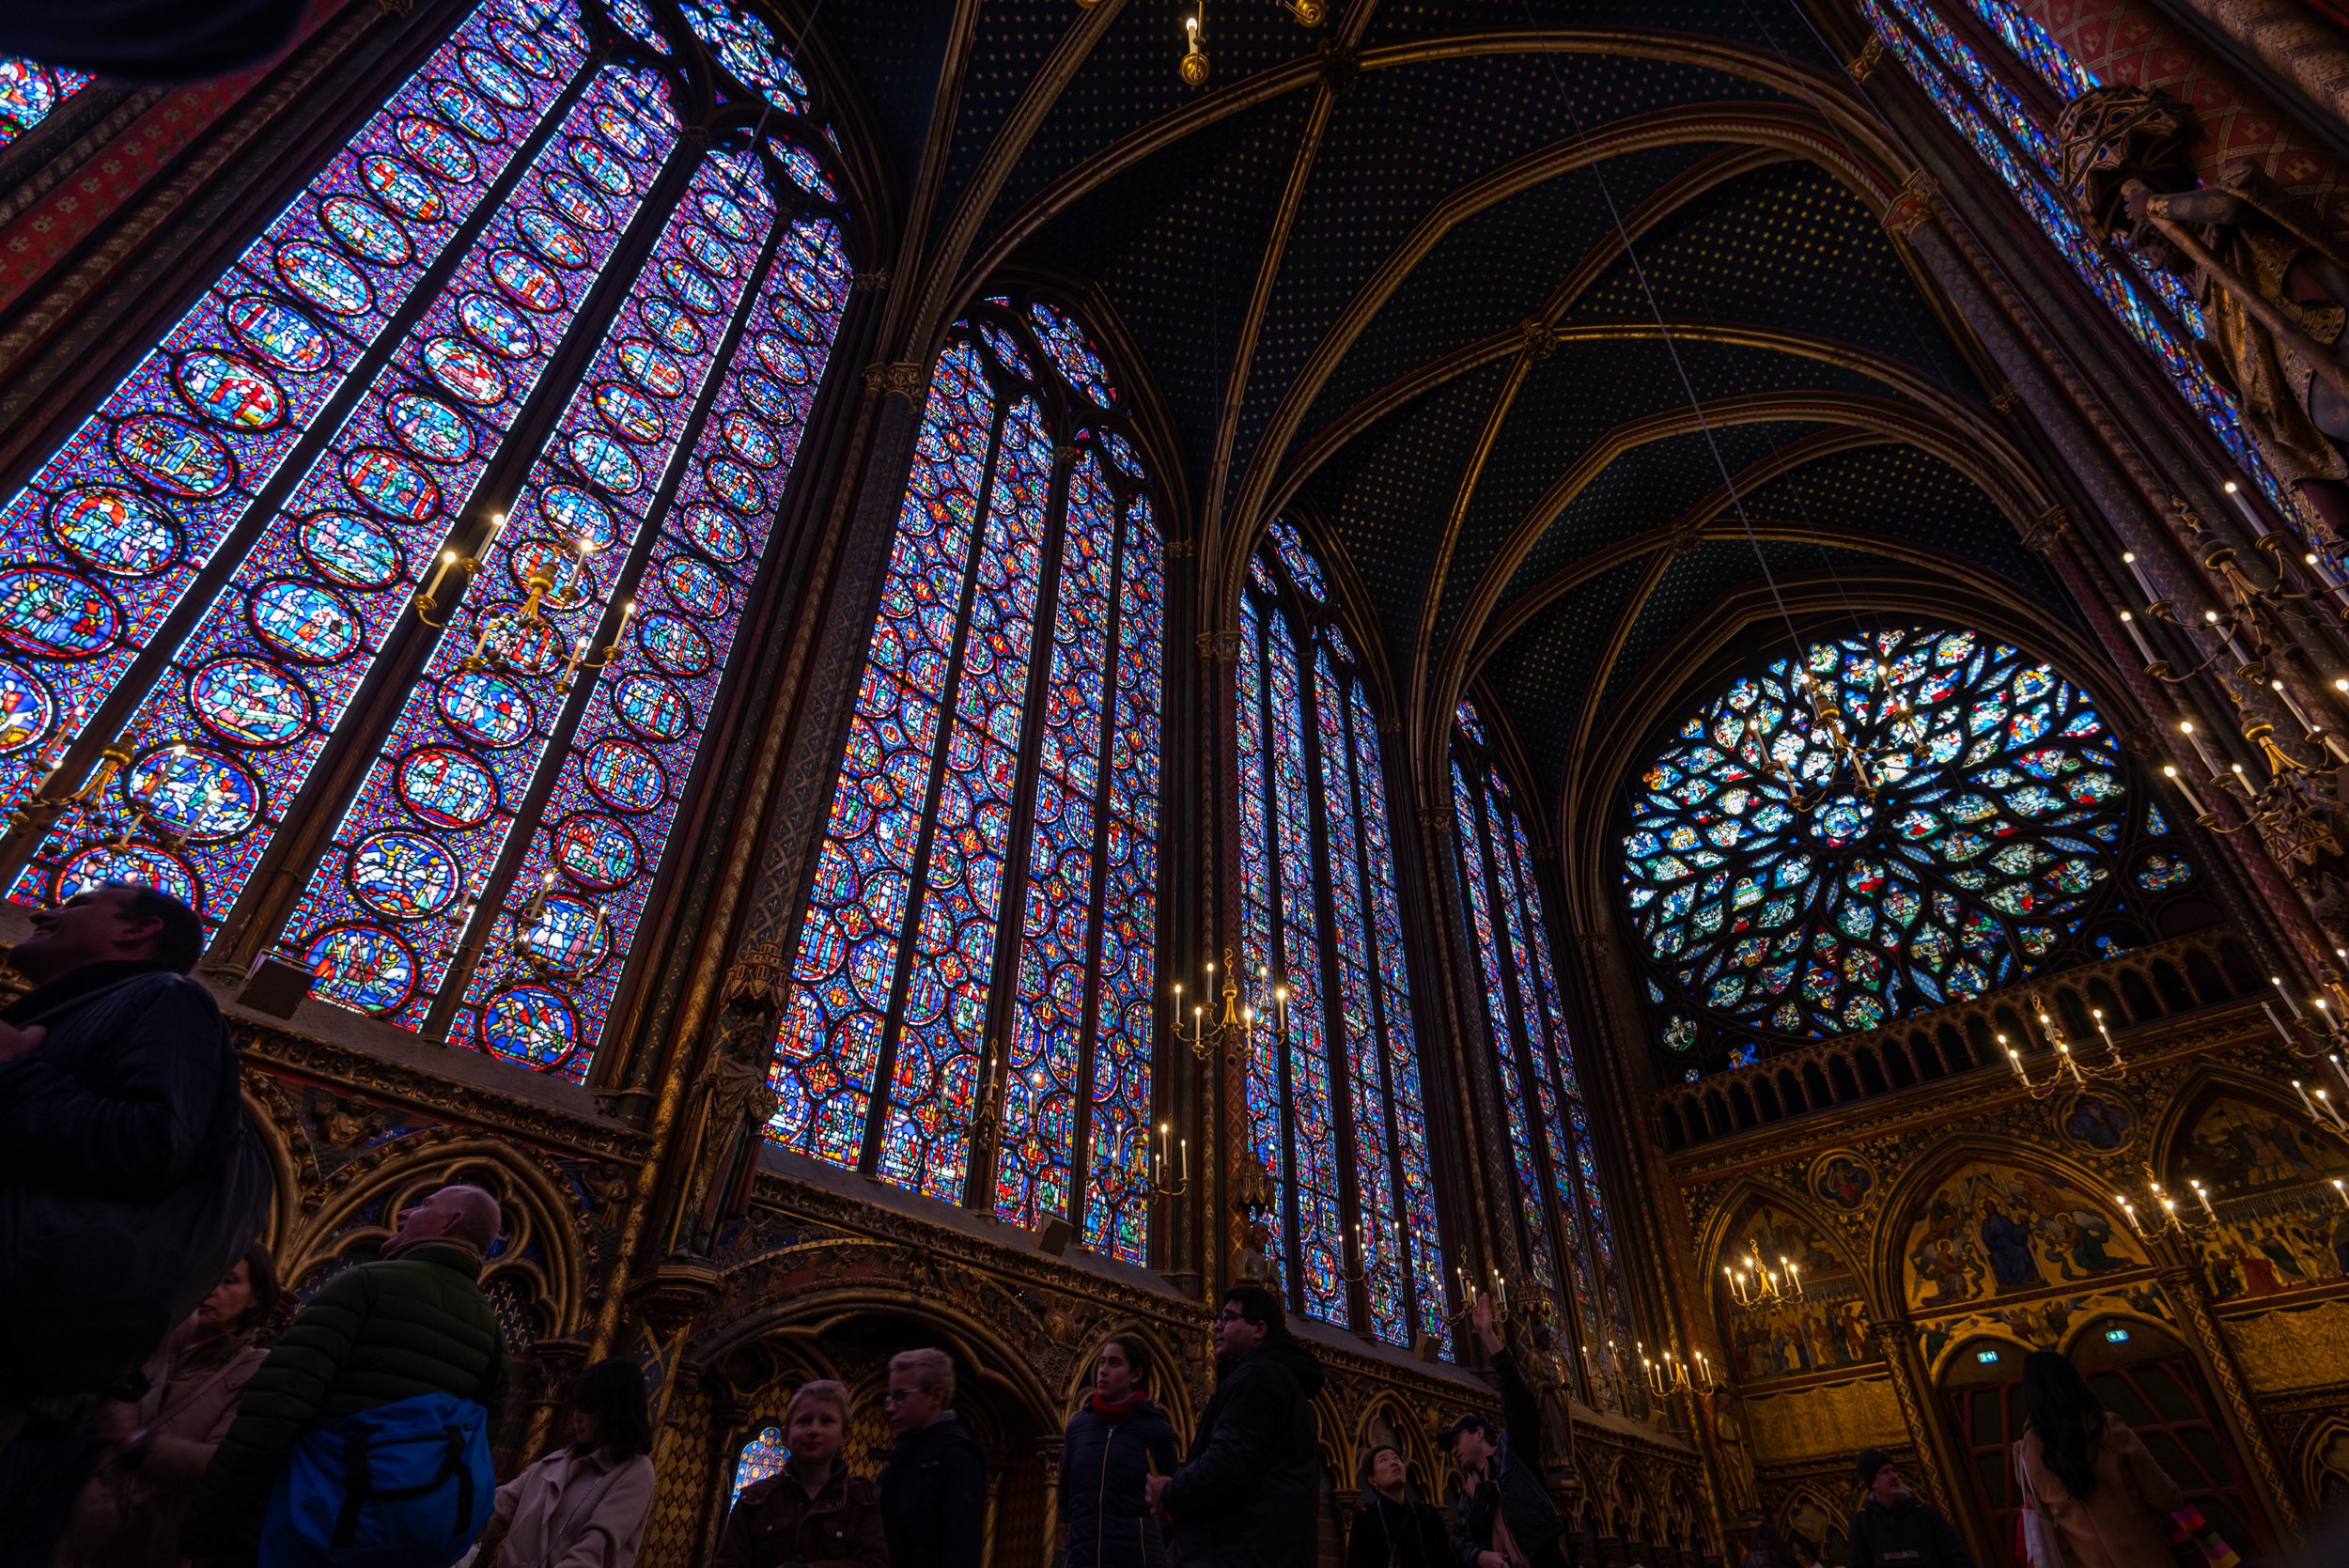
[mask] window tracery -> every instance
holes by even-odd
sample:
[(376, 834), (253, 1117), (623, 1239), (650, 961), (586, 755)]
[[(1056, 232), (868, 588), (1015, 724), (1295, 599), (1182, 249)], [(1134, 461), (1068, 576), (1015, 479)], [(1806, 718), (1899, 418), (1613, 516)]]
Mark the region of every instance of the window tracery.
[(951, 1202), (963, 1199), (983, 1114), (1001, 1129), (992, 1167), (975, 1177), (1001, 1218), (1026, 1226), (1066, 1215), (1088, 1247), (1135, 1263), (1146, 1260), (1157, 889), (1163, 565), (1147, 474), (1126, 434), (1122, 400), (1080, 325), (1049, 300), (988, 300), (955, 331), (937, 363), (794, 968), (777, 1063), (774, 1137), (786, 1146)]
[[(1282, 520), (1252, 559), (1242, 599), (1238, 708), (1244, 963), (1257, 1014), (1247, 1078), (1252, 1149), (1273, 1180), (1278, 1230), (1267, 1257), (1299, 1311), (1368, 1329), (1389, 1344), (1444, 1334), (1442, 1261), (1393, 855), (1375, 716), (1353, 654), (1331, 614), (1327, 579), (1300, 532)], [(1359, 1276), (1363, 1300), (1360, 1316), (1347, 1287)]]

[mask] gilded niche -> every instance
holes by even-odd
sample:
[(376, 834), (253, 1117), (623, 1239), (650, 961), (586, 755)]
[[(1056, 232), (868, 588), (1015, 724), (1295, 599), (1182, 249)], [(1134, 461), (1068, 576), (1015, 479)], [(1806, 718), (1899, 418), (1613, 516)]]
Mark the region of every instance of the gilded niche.
[(2178, 1186), (2199, 1179), (2210, 1198), (2194, 1240), (2214, 1297), (2225, 1301), (2283, 1296), (2349, 1276), (2349, 1201), (2331, 1183), (2349, 1178), (2349, 1161), (2339, 1142), (2295, 1116), (2257, 1099), (2223, 1093), (2210, 1099), (2194, 1121), (2176, 1159)]
[(1738, 1306), (1729, 1279), (1715, 1273), (1720, 1317), (1735, 1361), (1732, 1374), (1742, 1383), (1832, 1370), (1878, 1359), (1868, 1342), (1866, 1304), (1860, 1281), (1849, 1265), (1811, 1222), (1767, 1202), (1756, 1202), (1723, 1237), (1719, 1264), (1746, 1273), (1750, 1256), (1775, 1273), (1781, 1273), (1781, 1258), (1796, 1266), (1800, 1286), (1800, 1297)]

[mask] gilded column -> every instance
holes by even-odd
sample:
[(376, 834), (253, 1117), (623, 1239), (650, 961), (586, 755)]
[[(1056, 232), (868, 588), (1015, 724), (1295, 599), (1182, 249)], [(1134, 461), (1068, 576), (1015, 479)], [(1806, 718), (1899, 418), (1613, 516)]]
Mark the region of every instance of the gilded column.
[(1870, 1324), (1869, 1334), (1889, 1370), (1902, 1414), (1917, 1451), (1919, 1492), (1955, 1524), (1976, 1560), (1987, 1563), (2003, 1560), (1993, 1553), (1971, 1509), (1961, 1504), (1957, 1489), (1961, 1473), (1960, 1459), (1932, 1401), (1932, 1386), (1919, 1345), (1920, 1329), (1903, 1319)]
[(2250, 1397), (2248, 1381), (2232, 1345), (2211, 1308), (2212, 1300), (2206, 1281), (2198, 1268), (2170, 1266), (2156, 1276), (2163, 1296), (2169, 1303), (2205, 1380), (2220, 1396), (2220, 1415), (2237, 1447), (2255, 1475), (2279, 1535), (2289, 1536), (2299, 1527), (2300, 1512), (2294, 1490), (2278, 1461), (2265, 1427)]

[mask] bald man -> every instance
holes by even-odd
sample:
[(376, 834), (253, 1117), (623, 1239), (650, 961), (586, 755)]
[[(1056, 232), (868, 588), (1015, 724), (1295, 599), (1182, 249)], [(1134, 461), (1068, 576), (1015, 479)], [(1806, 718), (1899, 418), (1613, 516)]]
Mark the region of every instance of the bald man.
[(484, 1256), (496, 1240), (502, 1217), (495, 1198), (476, 1187), (443, 1187), (399, 1215), (396, 1230), (380, 1247), (380, 1260), (347, 1268), (328, 1281), (281, 1338), (245, 1389), (235, 1421), (210, 1465), (188, 1513), (181, 1544), (188, 1556), (242, 1560), (258, 1549), (270, 1493), (303, 1434), (320, 1424), (419, 1395), (441, 1393), (482, 1404), (494, 1429), (506, 1389), (506, 1361), (499, 1323), (478, 1285)]

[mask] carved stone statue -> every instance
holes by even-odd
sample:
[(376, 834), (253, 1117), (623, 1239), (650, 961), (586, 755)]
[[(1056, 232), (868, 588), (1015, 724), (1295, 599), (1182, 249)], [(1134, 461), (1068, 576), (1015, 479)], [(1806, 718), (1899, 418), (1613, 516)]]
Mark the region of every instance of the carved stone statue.
[(2188, 280), (2203, 318), (2207, 336), (2192, 346), (2204, 367), (2235, 400), (2247, 430), (2276, 473), (2338, 534), (2349, 531), (2349, 359), (2342, 357), (2344, 307), (2349, 305), (2349, 239), (2328, 216), (2286, 193), (2252, 164), (2231, 165), (2209, 186), (2199, 179), (2187, 148), (2198, 126), (2190, 109), (2158, 89), (2111, 85), (2083, 93), (2067, 107), (2058, 126), (2062, 175), (2079, 216), (2093, 232), (2117, 240), (2146, 263)]
[(693, 1164), (676, 1226), (677, 1250), (705, 1255), (713, 1249), (722, 1228), (746, 1212), (766, 1124), (774, 1114), (778, 1099), (769, 1079), (775, 1025), (764, 1007), (737, 1001), (727, 1006), (721, 1017), (720, 1036), (708, 1070), (694, 1088), (698, 1101), (692, 1142)]

